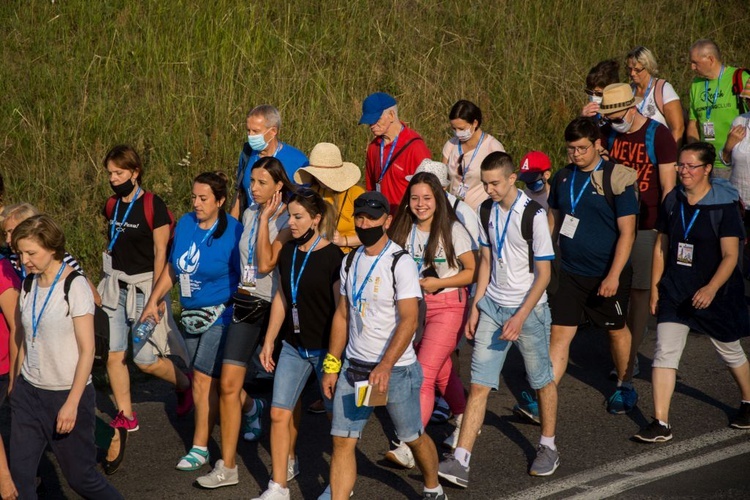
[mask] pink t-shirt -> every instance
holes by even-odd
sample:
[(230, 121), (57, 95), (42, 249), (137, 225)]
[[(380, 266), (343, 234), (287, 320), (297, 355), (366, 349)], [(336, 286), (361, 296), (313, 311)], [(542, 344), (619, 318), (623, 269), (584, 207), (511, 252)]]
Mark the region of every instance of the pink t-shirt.
[[(8, 259), (2, 258), (0, 261), (0, 295), (12, 288), (20, 291), (20, 280)], [(0, 310), (0, 318), (3, 318), (0, 322), (0, 376), (9, 373), (9, 330), (7, 321)]]
[(480, 166), (485, 157), (495, 151), (505, 152), (504, 146), (496, 139), (485, 132), (482, 142), (477, 148), (467, 151), (463, 146), (459, 154), (459, 140), (455, 137), (451, 138), (443, 147), (442, 155), (447, 161), (450, 183), (449, 190), (451, 194), (458, 196), (462, 177), (458, 172), (458, 159), (462, 152), (464, 157), (462, 162), (464, 173), (463, 182), (469, 186), (464, 200), (474, 211), (488, 197), (481, 183)]

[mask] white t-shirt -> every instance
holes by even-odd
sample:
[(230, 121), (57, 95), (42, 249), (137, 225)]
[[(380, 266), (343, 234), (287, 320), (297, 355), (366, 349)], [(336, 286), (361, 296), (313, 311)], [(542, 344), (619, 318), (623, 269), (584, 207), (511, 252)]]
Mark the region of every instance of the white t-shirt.
[[(652, 87), (641, 104), (637, 106), (640, 113), (644, 116), (652, 119), (668, 127), (666, 119), (662, 113), (660, 112), (655, 100), (656, 78), (653, 79)], [(679, 99), (679, 97), (670, 83), (665, 81), (662, 89), (663, 101), (662, 107), (671, 102)]]
[[(500, 208), (499, 203), (494, 203), (490, 214), (488, 228), (489, 235), (486, 234), (480, 223), (480, 245), (491, 248), (491, 262), (492, 266), (490, 282), (485, 293), (492, 301), (503, 307), (517, 307), (523, 304), (531, 288), (537, 273), (529, 273), (528, 243), (523, 239), (521, 228), (522, 217), (525, 207), (530, 200), (524, 193), (519, 190), (519, 197), (510, 216)], [(535, 215), (533, 221), (533, 241), (534, 261), (552, 261), (555, 257), (545, 210), (539, 210)], [(508, 219), (509, 223), (502, 249), (502, 265), (498, 259), (498, 246)], [(546, 291), (541, 297), (537, 304), (545, 303), (547, 300)], [(499, 278), (507, 273), (507, 280), (503, 283)], [(505, 267), (505, 273), (502, 272), (501, 266)]]
[[(405, 245), (407, 250), (417, 264), (420, 275), (422, 278), (422, 273), (428, 266), (423, 265), (422, 261), (425, 249), (429, 240), (430, 233), (421, 231), (414, 224)], [(461, 222), (455, 222), (451, 229), (452, 242), (456, 258), (465, 253), (479, 248), (472, 243), (471, 237)], [(435, 255), (433, 266), (440, 279), (449, 278), (458, 274), (461, 270), (460, 261), (458, 267), (451, 267), (447, 261), (442, 240)], [(441, 293), (449, 292), (457, 289), (453, 287), (451, 288), (445, 288)]]
[[(36, 313), (38, 317), (51, 288), (38, 287), (38, 277), (35, 277), (29, 294), (21, 292), (20, 304), (22, 324), (24, 329), (26, 353), (21, 369), (24, 378), (32, 385), (40, 389), (54, 391), (71, 390), (79, 357), (78, 348), (72, 318), (94, 313), (94, 301), (92, 292), (85, 278), (79, 277), (73, 278), (68, 296), (70, 307), (70, 315), (64, 296), (64, 276), (59, 279), (39, 321), (36, 338), (32, 345), (33, 332), (32, 321), (32, 312), (35, 290), (37, 294)], [(91, 382), (90, 374), (87, 383)]]
[(476, 211), (470, 207), (467, 203), (459, 199), (451, 193), (445, 192), (451, 207), (455, 207), (455, 211), (458, 218), (470, 234), (475, 249), (478, 249), (479, 233), (478, 227), (479, 221)]
[[(257, 226), (259, 221), (261, 207), (257, 204), (253, 204), (244, 211), (242, 221), (244, 229), (239, 242), (240, 250), (240, 258), (242, 269), (248, 262), (250, 233), (253, 232), (253, 236), (257, 243), (258, 230)], [(270, 273), (264, 274), (258, 273), (256, 280), (256, 289), (248, 289), (256, 296), (271, 302), (279, 282), (275, 277), (276, 271), (274, 268)], [(272, 244), (280, 232), (288, 226), (289, 214), (287, 210), (283, 210), (275, 216), (270, 219), (268, 223), (269, 237)]]
[(487, 155), (496, 151), (505, 152), (504, 146), (495, 138), (485, 132), (485, 137), (476, 149), (476, 156), (474, 149), (467, 151), (463, 146), (459, 154), (459, 141), (455, 136), (445, 143), (442, 152), (443, 157), (447, 159), (450, 183), (449, 192), (455, 195), (459, 193), (459, 186), (462, 181), (462, 176), (458, 174), (458, 161), (460, 154), (464, 155), (463, 162), (464, 178), (463, 182), (470, 186), (464, 200), (474, 211), (488, 196), (481, 183), (480, 166)]
[(746, 127), (746, 134), (744, 138), (734, 146), (732, 150), (731, 159), (732, 171), (731, 169), (730, 181), (738, 190), (746, 207), (750, 206), (750, 113), (744, 113), (733, 120), (732, 127), (740, 125)]
[[(396, 301), (405, 299), (422, 297), (417, 267), (414, 261), (407, 255), (403, 255), (397, 262), (395, 270), (391, 272), (393, 254), (403, 249), (390, 240), (388, 245), (363, 288), (360, 303), (355, 305), (353, 294), (361, 289), (365, 279), (378, 256), (367, 256), (362, 246), (357, 250), (347, 274), (346, 264), (342, 264), (340, 274), (340, 293), (348, 298), (350, 308), (349, 313), (349, 338), (345, 353), (346, 357), (362, 361), (376, 363), (380, 362), (396, 330), (399, 320)], [(405, 366), (416, 362), (416, 355), (412, 345), (413, 339), (395, 366)], [(394, 275), (396, 280), (395, 287), (396, 293), (394, 298)]]

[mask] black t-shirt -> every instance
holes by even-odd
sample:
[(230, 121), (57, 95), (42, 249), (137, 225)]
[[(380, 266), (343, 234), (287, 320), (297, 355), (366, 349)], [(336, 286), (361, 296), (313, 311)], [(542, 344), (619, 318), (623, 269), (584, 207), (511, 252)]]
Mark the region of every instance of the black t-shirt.
[[(113, 269), (124, 272), (129, 275), (134, 275), (154, 271), (154, 246), (153, 233), (145, 217), (144, 204), (144, 196), (142, 195), (135, 201), (132, 209), (129, 214), (122, 231), (118, 237), (112, 250), (112, 257)], [(153, 195), (153, 225), (154, 229), (170, 224), (170, 220), (166, 205), (158, 196)], [(111, 239), (111, 228), (113, 220), (117, 221), (115, 227), (119, 230), (122, 226), (124, 215), (131, 203), (121, 202), (113, 210), (112, 218), (108, 218), (107, 227), (108, 246)], [(107, 218), (106, 205), (103, 213)]]
[(284, 339), (294, 347), (301, 347), (312, 350), (327, 349), (328, 347), (332, 319), (337, 305), (334, 301), (333, 286), (339, 279), (340, 268), (344, 255), (338, 246), (331, 244), (315, 250), (310, 256), (301, 277), (298, 274), (307, 253), (297, 250), (295, 275), (299, 280), (297, 296), (297, 306), (300, 324), (300, 334), (295, 334), (292, 329), (291, 316), (292, 301), (291, 292), (291, 272), (293, 256), (297, 246), (292, 242), (287, 242), (282, 248), (278, 262), (278, 272), (281, 288), (289, 308), (288, 317), (289, 329), (284, 332)]

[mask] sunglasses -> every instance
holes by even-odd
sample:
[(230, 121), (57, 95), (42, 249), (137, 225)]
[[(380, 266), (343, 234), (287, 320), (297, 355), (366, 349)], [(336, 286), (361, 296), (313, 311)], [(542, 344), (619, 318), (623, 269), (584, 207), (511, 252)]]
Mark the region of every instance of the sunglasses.
[(309, 188), (299, 188), (294, 192), (294, 196), (297, 196), (302, 197), (307, 199), (312, 198), (317, 194), (315, 191)]
[(607, 116), (606, 115), (602, 117), (605, 122), (612, 124), (621, 124), (625, 122), (625, 118), (627, 115), (627, 110), (624, 116), (617, 118), (611, 118)]
[(354, 208), (361, 208), (368, 207), (374, 209), (386, 211), (386, 207), (384, 205), (380, 200), (372, 199), (365, 199), (357, 198), (354, 202)]
[(589, 96), (603, 97), (603, 91), (599, 91), (593, 90), (587, 88), (583, 90), (585, 91), (585, 93)]

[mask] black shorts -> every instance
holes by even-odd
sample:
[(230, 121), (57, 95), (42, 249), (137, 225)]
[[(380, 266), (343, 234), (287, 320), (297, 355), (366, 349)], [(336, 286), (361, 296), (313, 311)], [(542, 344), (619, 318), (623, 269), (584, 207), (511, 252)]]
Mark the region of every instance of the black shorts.
[(253, 323), (242, 321), (238, 322), (232, 321), (228, 328), (224, 350), (223, 363), (236, 365), (246, 367), (251, 363), (253, 356), (263, 338), (263, 334), (267, 329), (270, 312), (270, 308), (259, 320)]
[(3, 403), (5, 401), (10, 383), (9, 382), (9, 373), (5, 373), (7, 374), (0, 375), (0, 407)]
[(632, 276), (632, 267), (628, 265), (621, 273), (619, 286), (615, 295), (607, 298), (598, 295), (598, 289), (604, 277), (590, 277), (571, 274), (561, 268), (559, 276), (559, 288), (550, 301), (552, 320), (552, 325), (567, 326), (577, 326), (587, 319), (595, 326), (608, 330), (619, 330), (625, 326), (628, 307)]

